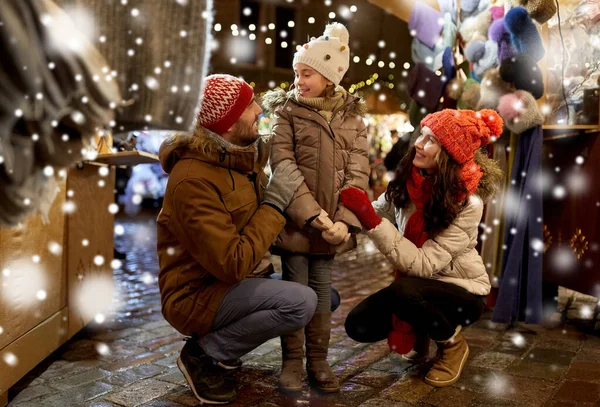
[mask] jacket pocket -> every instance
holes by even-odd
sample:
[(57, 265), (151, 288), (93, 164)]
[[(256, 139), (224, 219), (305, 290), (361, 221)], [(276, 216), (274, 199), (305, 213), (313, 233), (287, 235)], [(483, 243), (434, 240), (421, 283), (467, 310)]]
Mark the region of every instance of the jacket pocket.
[(240, 188), (236, 189), (222, 197), (223, 202), (226, 208), (229, 212), (233, 212), (246, 206), (253, 203), (257, 203), (257, 196), (252, 184), (249, 183), (244, 186)]

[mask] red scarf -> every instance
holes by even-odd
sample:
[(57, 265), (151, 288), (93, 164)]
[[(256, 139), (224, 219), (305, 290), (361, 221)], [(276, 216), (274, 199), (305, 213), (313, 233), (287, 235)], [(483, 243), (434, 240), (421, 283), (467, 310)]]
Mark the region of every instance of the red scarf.
[(433, 182), (433, 178), (423, 176), (418, 168), (413, 165), (411, 175), (406, 184), (409, 196), (416, 208), (416, 210), (408, 220), (403, 235), (420, 249), (428, 238), (428, 234), (425, 230), (424, 207), (429, 200), (431, 196)]
[[(408, 239), (420, 249), (428, 238), (428, 234), (425, 230), (424, 215), (424, 207), (430, 198), (433, 182), (433, 178), (423, 176), (417, 167), (413, 166), (411, 176), (407, 181), (407, 188), (410, 199), (416, 207), (416, 211), (411, 216), (407, 222), (404, 232), (404, 237)], [(415, 333), (413, 327), (405, 321), (401, 321), (394, 315), (392, 315), (392, 330), (388, 336), (388, 344), (392, 350), (400, 354), (404, 354), (408, 352), (413, 348), (415, 340)], [(401, 272), (396, 272), (395, 278), (398, 279), (402, 277)]]

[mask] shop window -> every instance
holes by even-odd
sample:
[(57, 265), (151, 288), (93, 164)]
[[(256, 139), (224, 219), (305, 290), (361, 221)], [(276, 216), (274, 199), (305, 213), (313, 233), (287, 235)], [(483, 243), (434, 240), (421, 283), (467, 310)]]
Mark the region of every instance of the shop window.
[[(241, 0), (239, 12), (240, 18), (240, 23), (238, 29), (238, 35), (232, 37), (231, 48), (229, 53), (234, 57), (238, 63), (256, 64), (256, 38), (260, 30), (259, 21), (260, 4), (255, 1), (245, 0)], [(253, 40), (249, 38), (254, 38)]]
[(275, 65), (277, 68), (290, 69), (292, 68), (293, 57), (295, 50), (295, 45), (294, 41), (295, 33), (295, 9), (284, 7), (276, 7), (276, 32), (274, 36), (275, 54)]

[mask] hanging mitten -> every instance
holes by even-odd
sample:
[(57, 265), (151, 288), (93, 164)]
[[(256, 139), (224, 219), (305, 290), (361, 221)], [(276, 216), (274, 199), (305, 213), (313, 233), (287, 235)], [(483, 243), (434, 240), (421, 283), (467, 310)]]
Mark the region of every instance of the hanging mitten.
[(465, 21), (466, 19), (470, 17), (474, 17), (485, 11), (489, 10), (490, 6), (490, 0), (478, 0), (477, 5), (471, 12), (467, 12), (462, 6), (462, 1), (461, 4), (461, 8), (460, 17), (461, 21)]
[(416, 334), (412, 326), (406, 322), (400, 320), (392, 314), (392, 329), (388, 335), (388, 347), (394, 352), (400, 354), (405, 354), (411, 351), (414, 346), (416, 338)]
[(543, 95), (544, 89), (542, 74), (534, 59), (527, 54), (520, 54), (513, 58), (503, 60), (500, 66), (499, 72), (502, 79), (507, 82), (513, 83), (518, 90), (524, 90), (531, 93), (537, 100)]
[(489, 38), (494, 41), (498, 43), (498, 60), (502, 61), (508, 58), (511, 58), (517, 55), (517, 52), (512, 43), (510, 34), (506, 28), (504, 21), (504, 18), (500, 18), (492, 23), (489, 29), (488, 34)]
[(506, 28), (511, 35), (511, 40), (516, 49), (520, 53), (524, 53), (529, 55), (538, 61), (543, 57), (545, 53), (541, 37), (534, 23), (528, 14), (526, 9), (522, 7), (515, 7), (508, 12), (504, 18)]
[(461, 6), (461, 10), (467, 12), (465, 13), (470, 13), (474, 12), (477, 8), (479, 4), (479, 0), (462, 0), (460, 4)]
[(409, 96), (423, 106), (430, 110), (434, 110), (438, 106), (440, 97), (443, 91), (444, 85), (441, 78), (423, 64), (417, 64), (411, 71), (407, 83), (407, 92)]
[(442, 79), (446, 84), (453, 80), (456, 76), (456, 68), (454, 64), (454, 60), (451, 47), (447, 47), (444, 51), (442, 58), (442, 68), (443, 74)]
[(431, 48), (434, 47), (441, 33), (443, 25), (443, 14), (439, 11), (428, 5), (422, 2), (415, 2), (412, 9), (408, 23), (409, 33)]
[(473, 39), (480, 38), (484, 41), (487, 39), (487, 35), (489, 27), (492, 21), (492, 16), (490, 10), (483, 12), (476, 16), (467, 18), (461, 25), (459, 31), (464, 42), (469, 42), (473, 40)]
[(513, 85), (504, 81), (500, 76), (499, 67), (494, 67), (496, 68), (489, 69), (483, 76), (480, 86), (480, 99), (476, 110), (487, 109), (496, 109), (498, 105), (500, 97), (508, 93), (514, 92), (516, 90)]
[(435, 46), (431, 48), (424, 43), (420, 41), (416, 38), (413, 38), (411, 46), (411, 53), (412, 59), (415, 64), (420, 63), (424, 65), (431, 70), (435, 70), (434, 66), (436, 57), (443, 52), (445, 48), (442, 40), (438, 41)]
[(473, 64), (473, 69), (476, 75), (482, 78), (486, 71), (498, 65), (498, 44), (493, 41), (489, 40), (485, 42), (484, 54), (478, 61)]
[(520, 135), (527, 130), (543, 123), (543, 117), (533, 96), (530, 93), (520, 90), (513, 93), (502, 96), (498, 106), (498, 111), (503, 119), (506, 126), (512, 131)]
[(376, 213), (366, 192), (357, 188), (349, 187), (350, 188), (343, 189), (340, 194), (340, 198), (344, 206), (354, 213), (361, 223), (367, 230), (371, 230), (380, 224), (382, 220)]
[(515, 7), (519, 6), (523, 6), (528, 12), (531, 17), (536, 20), (539, 24), (543, 24), (550, 20), (557, 10), (555, 0), (510, 0), (510, 3)]
[(450, 15), (453, 22), (456, 23), (457, 8), (457, 4), (456, 0), (438, 0), (438, 5), (440, 10), (444, 16), (447, 12)]
[(450, 47), (454, 47), (456, 40), (457, 32), (457, 28), (452, 17), (449, 13), (445, 13), (444, 16), (443, 37), (444, 45)]

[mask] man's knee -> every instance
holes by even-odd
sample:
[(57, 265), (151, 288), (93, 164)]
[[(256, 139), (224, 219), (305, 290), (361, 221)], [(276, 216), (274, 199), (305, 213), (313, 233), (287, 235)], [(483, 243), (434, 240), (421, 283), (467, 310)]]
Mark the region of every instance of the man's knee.
[(318, 302), (316, 293), (309, 287), (296, 283), (288, 282), (289, 286), (285, 295), (286, 298), (289, 302), (289, 309), (287, 313), (299, 326), (298, 329), (306, 326), (311, 319), (315, 312)]

